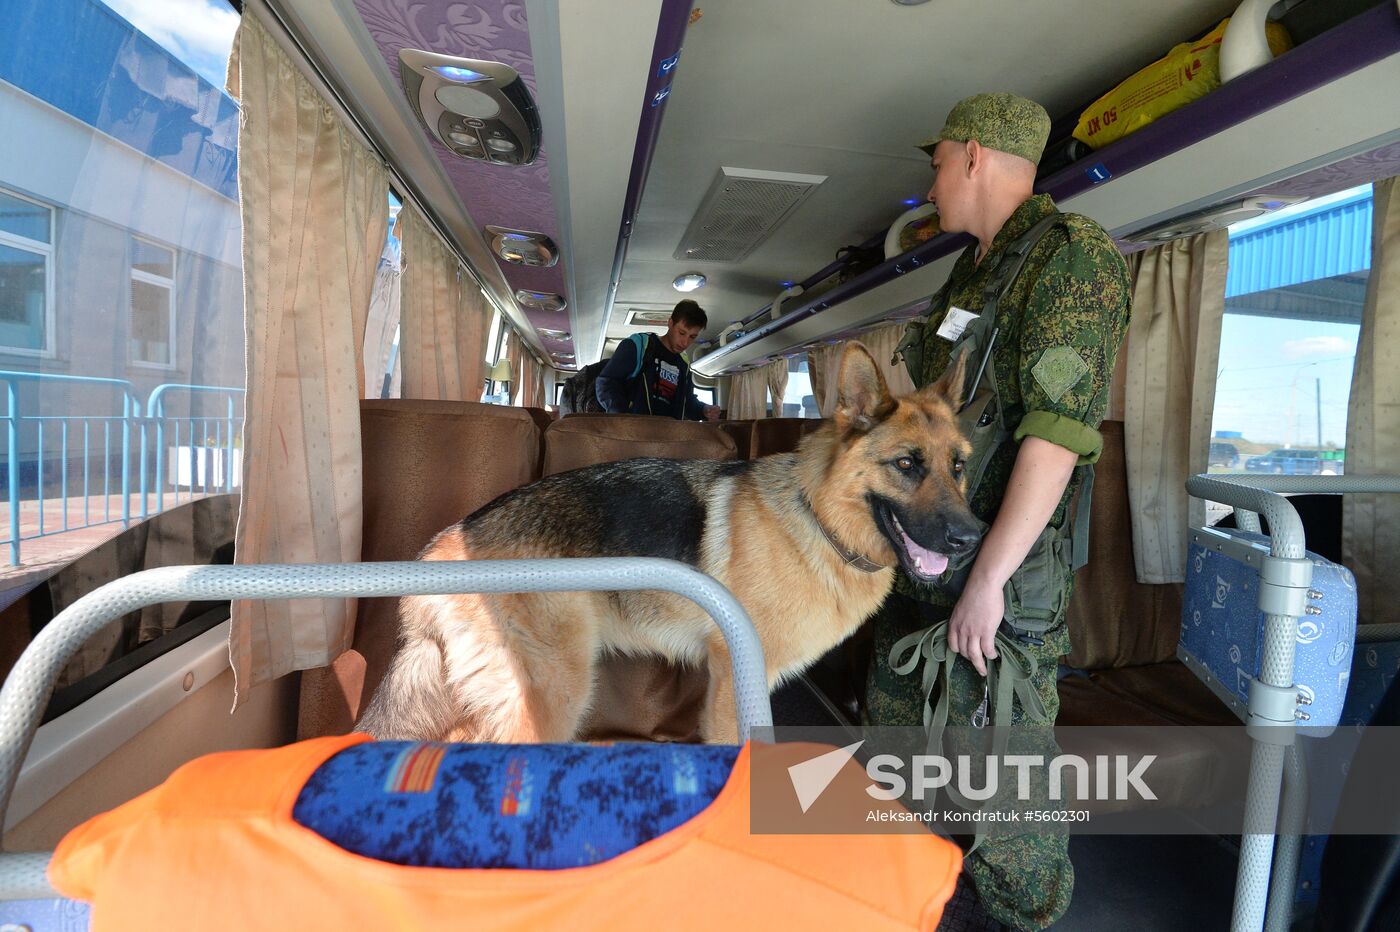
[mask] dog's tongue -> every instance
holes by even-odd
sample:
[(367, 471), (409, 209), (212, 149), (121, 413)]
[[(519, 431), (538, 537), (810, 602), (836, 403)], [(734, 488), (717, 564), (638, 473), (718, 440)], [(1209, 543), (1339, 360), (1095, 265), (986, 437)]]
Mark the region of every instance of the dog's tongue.
[(899, 526), (900, 533), (907, 553), (919, 572), (931, 576), (938, 576), (946, 570), (949, 560), (947, 555), (934, 552), (919, 545)]

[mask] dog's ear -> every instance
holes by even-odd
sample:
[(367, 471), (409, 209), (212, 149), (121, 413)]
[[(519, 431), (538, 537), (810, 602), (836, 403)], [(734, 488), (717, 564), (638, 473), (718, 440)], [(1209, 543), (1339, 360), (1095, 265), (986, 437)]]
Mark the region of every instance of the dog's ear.
[(959, 351), (939, 379), (923, 388), (920, 393), (941, 398), (949, 404), (955, 413), (963, 407), (967, 359), (968, 355), (967, 351)]
[(896, 403), (890, 393), (885, 379), (868, 350), (859, 341), (849, 341), (843, 353), (839, 369), (837, 403), (835, 413), (836, 424), (840, 433), (868, 431), (894, 411)]

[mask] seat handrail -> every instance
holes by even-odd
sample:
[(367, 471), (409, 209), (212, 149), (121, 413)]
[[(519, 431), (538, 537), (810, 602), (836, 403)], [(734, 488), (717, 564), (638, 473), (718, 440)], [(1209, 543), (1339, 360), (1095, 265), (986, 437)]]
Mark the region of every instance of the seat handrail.
[[(772, 726), (763, 653), (755, 628), (738, 600), (717, 580), (683, 563), (658, 557), (392, 562), (345, 564), (269, 564), (226, 566), (172, 566), (143, 571), (106, 584), (74, 602), (43, 628), (22, 654), (0, 690), (0, 825), (4, 819), (21, 767), (59, 673), (85, 642), (110, 622), (142, 607), (172, 600), (208, 600), (373, 597), (478, 592), (666, 590), (691, 600), (711, 616), (722, 632), (730, 654), (740, 741), (747, 741), (753, 729)], [(0, 855), (0, 899), (14, 899), (43, 889), (33, 871), (47, 862), (12, 854)]]

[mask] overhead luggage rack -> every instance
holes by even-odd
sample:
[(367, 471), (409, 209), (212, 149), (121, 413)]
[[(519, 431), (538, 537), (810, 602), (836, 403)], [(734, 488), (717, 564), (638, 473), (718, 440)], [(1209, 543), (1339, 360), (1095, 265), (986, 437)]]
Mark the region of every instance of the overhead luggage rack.
[[(1061, 204), (1160, 160), (1400, 52), (1400, 13), (1393, 4), (1379, 4), (1193, 102), (1037, 181), (1035, 192), (1049, 194)], [(934, 293), (944, 277), (919, 274), (964, 247), (971, 240), (965, 234), (941, 234), (819, 295), (695, 361), (695, 371), (710, 376), (725, 374), (749, 359), (748, 348), (807, 319), (880, 288), (880, 300), (862, 308), (859, 317), (869, 320)], [(1148, 216), (1127, 232), (1166, 218)], [(1118, 224), (1103, 222), (1110, 230)]]

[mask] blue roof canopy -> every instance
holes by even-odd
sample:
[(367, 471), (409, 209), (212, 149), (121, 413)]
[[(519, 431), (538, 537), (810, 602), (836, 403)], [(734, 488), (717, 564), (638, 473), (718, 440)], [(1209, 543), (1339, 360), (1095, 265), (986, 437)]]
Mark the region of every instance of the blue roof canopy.
[(1371, 187), (1367, 187), (1349, 196), (1278, 217), (1272, 222), (1266, 221), (1239, 234), (1231, 234), (1225, 295), (1227, 299), (1362, 272), (1369, 269), (1371, 257), (1372, 199)]
[(237, 103), (97, 0), (0, 0), (0, 78), (231, 199), (237, 200), (236, 160), (238, 113)]

